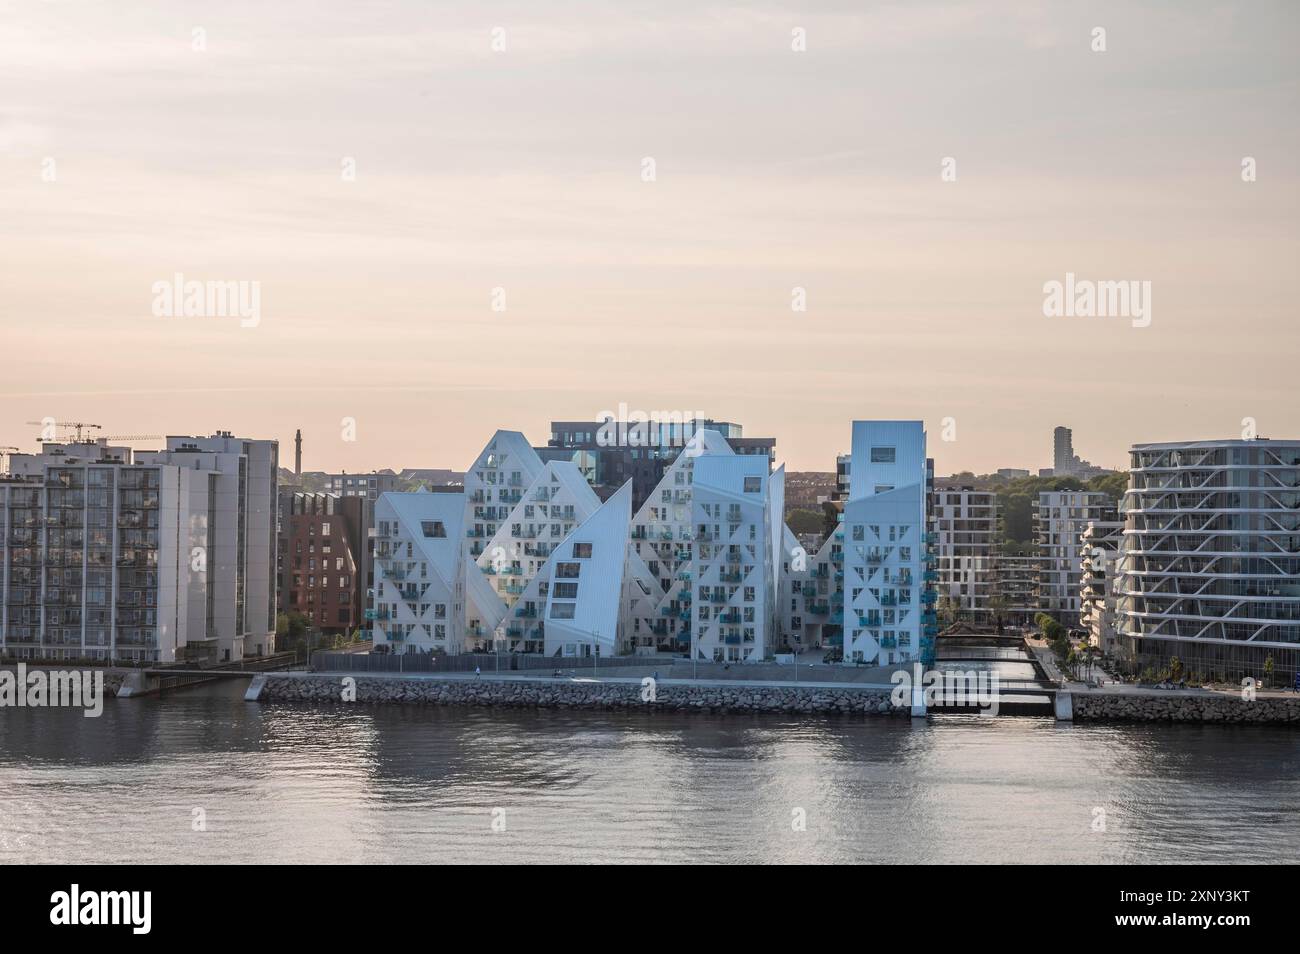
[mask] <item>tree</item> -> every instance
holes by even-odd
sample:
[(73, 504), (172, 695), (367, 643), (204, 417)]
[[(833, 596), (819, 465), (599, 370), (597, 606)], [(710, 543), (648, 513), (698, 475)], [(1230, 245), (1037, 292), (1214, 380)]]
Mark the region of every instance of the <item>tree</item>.
[(1091, 478), (1087, 483), (1087, 489), (1105, 493), (1110, 497), (1113, 503), (1118, 504), (1123, 497), (1127, 489), (1129, 476), (1127, 472), (1118, 472), (1111, 474), (1101, 475)]
[(1009, 600), (1004, 596), (1000, 594), (996, 594), (988, 599), (987, 604), (990, 611), (993, 616), (998, 634), (1002, 634), (1005, 615), (1010, 607)]
[(938, 599), (936, 606), (936, 611), (937, 615), (945, 627), (952, 625), (956, 618), (957, 608), (955, 603), (950, 595), (945, 594)]
[(1266, 659), (1264, 665), (1265, 683), (1267, 688), (1272, 688), (1272, 684), (1275, 666), (1271, 653)]
[(824, 519), (822, 514), (806, 509), (793, 509), (786, 516), (786, 524), (794, 534), (813, 534), (822, 532)]

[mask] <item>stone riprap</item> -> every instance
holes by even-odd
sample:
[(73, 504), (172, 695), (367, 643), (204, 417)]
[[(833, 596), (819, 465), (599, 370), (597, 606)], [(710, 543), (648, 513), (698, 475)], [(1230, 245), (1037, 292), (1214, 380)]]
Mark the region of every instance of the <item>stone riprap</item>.
[(1074, 692), (1072, 700), (1074, 721), (1150, 721), (1228, 723), (1288, 723), (1300, 725), (1300, 697), (1260, 697), (1250, 702), (1238, 696), (1224, 693), (1189, 694), (1177, 693), (1139, 695), (1090, 692)]
[[(378, 703), (627, 710), (652, 709), (678, 711), (798, 713), (854, 713), (864, 715), (909, 715), (908, 708), (892, 706), (888, 691), (840, 688), (743, 686), (690, 686), (657, 684), (653, 702), (643, 700), (641, 683), (578, 683), (542, 680), (456, 680), (381, 678), (355, 675), (356, 703)], [(271, 674), (267, 675), (258, 701), (287, 702), (342, 702), (345, 673), (332, 676), (297, 677)]]

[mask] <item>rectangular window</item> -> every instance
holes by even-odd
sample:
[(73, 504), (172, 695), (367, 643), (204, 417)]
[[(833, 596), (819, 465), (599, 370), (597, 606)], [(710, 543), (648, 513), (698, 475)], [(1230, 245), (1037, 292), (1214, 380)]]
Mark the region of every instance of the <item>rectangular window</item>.
[(568, 562), (561, 562), (556, 564), (556, 570), (555, 575), (557, 579), (577, 579), (580, 574), (580, 564)]
[(761, 489), (762, 478), (759, 476), (746, 476), (744, 479), (744, 493), (759, 493)]
[(561, 599), (576, 599), (578, 583), (574, 582), (557, 582), (554, 587), (554, 597)]
[(551, 607), (550, 618), (560, 620), (569, 620), (574, 618), (576, 603), (553, 603)]
[(895, 463), (896, 459), (896, 449), (891, 446), (872, 446), (870, 452), (870, 459), (871, 463)]
[(592, 555), (592, 543), (575, 542), (574, 546), (573, 555), (574, 559), (589, 559)]

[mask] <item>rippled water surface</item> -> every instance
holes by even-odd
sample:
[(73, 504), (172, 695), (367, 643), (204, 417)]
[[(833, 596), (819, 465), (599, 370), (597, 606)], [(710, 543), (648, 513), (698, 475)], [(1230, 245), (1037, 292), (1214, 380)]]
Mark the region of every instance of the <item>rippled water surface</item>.
[[(693, 861), (732, 862), (1258, 862), (1300, 860), (1300, 732), (1280, 728), (1058, 725), (1050, 719), (943, 716), (923, 721), (385, 707), (308, 707), (244, 703), (239, 683), (178, 692), (163, 700), (109, 701), (99, 720), (68, 710), (0, 710), (0, 862), (162, 861), (203, 863), (276, 862)], [(792, 830), (796, 808), (806, 813), (807, 831)], [(205, 813), (206, 831), (194, 831), (195, 808)]]

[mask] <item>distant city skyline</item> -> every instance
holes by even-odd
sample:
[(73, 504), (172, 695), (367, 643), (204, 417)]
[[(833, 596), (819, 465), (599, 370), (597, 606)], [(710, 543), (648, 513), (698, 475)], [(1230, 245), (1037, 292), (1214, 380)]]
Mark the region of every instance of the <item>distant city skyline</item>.
[[(404, 469), (429, 468), (463, 472), (477, 449), (451, 456), (436, 444), (423, 445), (407, 442), (395, 450), (393, 459), (365, 458), (358, 421), (358, 439), (352, 442), (341, 439), (342, 426), (323, 438), (325, 461), (316, 453), (311, 434), (303, 428), (303, 472), (366, 473), (388, 469), (400, 474)], [(1014, 461), (991, 461), (988, 466), (969, 466), (961, 460), (960, 440), (946, 445), (939, 436), (942, 427), (926, 422), (937, 477), (967, 472), (983, 475), (994, 474), (999, 469), (1024, 469), (1034, 476), (1041, 469), (1054, 467), (1051, 444), (1054, 431), (1050, 428), (1038, 443), (1047, 449), (1035, 454), (1030, 450)], [(811, 458), (806, 467), (794, 463), (782, 453), (783, 435), (769, 433), (736, 416), (710, 414), (713, 420), (727, 420), (743, 426), (746, 436), (776, 436), (776, 465), (784, 464), (789, 471), (835, 473), (835, 457), (844, 451), (836, 450), (828, 454), (826, 460)], [(522, 431), (533, 446), (544, 447), (549, 440), (552, 415), (542, 414), (544, 423), (536, 427), (520, 427), (510, 423), (486, 422), (483, 432), (501, 429)], [(39, 453), (41, 427), (23, 422), (21, 435), (0, 434), (0, 442), (12, 440), (19, 453)], [(287, 436), (265, 434), (255, 430), (248, 432), (256, 440), (279, 440), (281, 470), (294, 470), (294, 427)], [(220, 430), (240, 431), (231, 427), (207, 425), (156, 430), (162, 438), (173, 436), (200, 436)], [(1119, 459), (1111, 465), (1104, 451), (1098, 453), (1097, 466), (1115, 470), (1126, 470), (1130, 444), (1113, 455)], [(140, 450), (163, 446), (160, 441), (118, 441)], [(88, 438), (131, 429), (103, 425), (100, 431), (86, 430)], [(1201, 435), (1187, 440), (1230, 439), (1238, 435)], [(1285, 435), (1260, 434), (1260, 438), (1284, 439)], [(65, 428), (59, 427), (57, 444), (64, 441)], [(1097, 444), (1084, 433), (1085, 447)], [(941, 463), (945, 459), (954, 461), (949, 467)], [(1134, 441), (1133, 445), (1157, 441)], [(354, 463), (333, 465), (330, 461)], [(217, 414), (212, 420), (226, 420)], [(591, 416), (593, 426), (599, 419)], [(853, 420), (846, 417), (845, 426)]]

